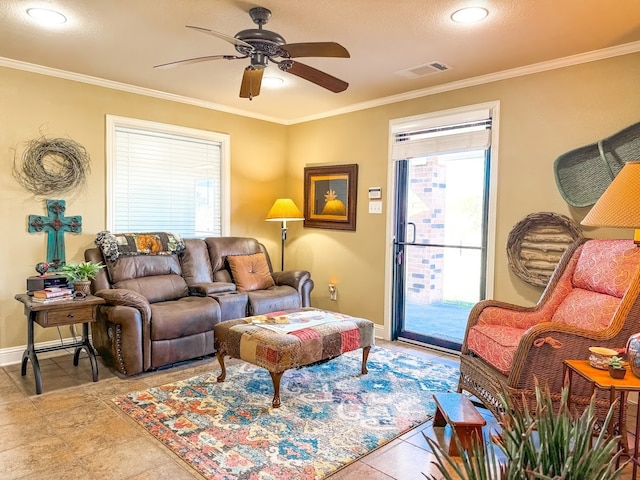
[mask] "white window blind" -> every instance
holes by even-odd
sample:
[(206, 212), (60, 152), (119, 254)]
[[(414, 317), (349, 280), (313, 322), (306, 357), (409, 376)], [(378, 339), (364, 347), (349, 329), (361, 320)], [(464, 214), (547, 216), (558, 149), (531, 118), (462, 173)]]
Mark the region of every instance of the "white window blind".
[[(478, 149), (487, 149), (491, 144), (491, 119), (488, 111), (480, 111), (471, 113), (463, 122), (461, 118), (442, 119), (440, 125), (434, 126), (429, 121), (421, 122), (408, 122), (395, 128), (392, 147), (392, 157), (394, 161), (424, 156), (454, 153)], [(446, 120), (453, 122), (459, 123), (450, 123)]]
[(226, 161), (229, 137), (211, 132), (189, 129), (151, 122), (125, 121), (112, 118), (109, 128), (112, 136), (111, 151), (108, 155), (109, 177), (110, 182), (108, 206), (108, 227), (113, 233), (163, 231), (180, 234), (187, 238), (225, 235), (228, 231), (228, 183)]

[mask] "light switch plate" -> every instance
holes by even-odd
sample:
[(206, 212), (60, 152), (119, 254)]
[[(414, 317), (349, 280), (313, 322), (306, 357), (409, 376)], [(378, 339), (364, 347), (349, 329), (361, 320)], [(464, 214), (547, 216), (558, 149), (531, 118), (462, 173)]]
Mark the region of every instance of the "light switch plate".
[(382, 210), (383, 202), (381, 201), (370, 201), (369, 204), (369, 213), (372, 214), (382, 214)]

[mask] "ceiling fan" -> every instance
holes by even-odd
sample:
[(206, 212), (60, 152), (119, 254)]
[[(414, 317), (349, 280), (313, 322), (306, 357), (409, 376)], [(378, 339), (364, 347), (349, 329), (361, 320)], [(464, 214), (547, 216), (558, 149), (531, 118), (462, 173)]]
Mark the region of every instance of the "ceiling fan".
[(251, 99), (259, 94), (264, 70), (270, 61), (277, 65), (280, 70), (290, 73), (336, 93), (342, 92), (347, 89), (348, 83), (333, 76), (291, 59), (301, 57), (334, 57), (349, 58), (350, 54), (343, 46), (335, 42), (286, 43), (283, 37), (277, 33), (262, 28), (271, 17), (271, 11), (262, 7), (250, 8), (249, 15), (258, 28), (242, 30), (232, 37), (228, 35), (200, 27), (187, 25), (186, 27), (205, 34), (214, 36), (233, 44), (240, 55), (214, 55), (199, 57), (177, 61), (154, 66), (154, 68), (166, 68), (182, 64), (186, 64), (212, 60), (232, 60), (250, 58), (250, 65), (245, 68), (240, 89), (240, 97)]

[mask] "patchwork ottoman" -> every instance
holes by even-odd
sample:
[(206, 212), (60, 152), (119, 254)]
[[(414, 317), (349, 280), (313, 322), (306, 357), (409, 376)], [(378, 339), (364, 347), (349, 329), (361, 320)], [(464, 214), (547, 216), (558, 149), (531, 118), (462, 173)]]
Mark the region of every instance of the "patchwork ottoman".
[(222, 371), (217, 378), (218, 383), (226, 379), (225, 355), (240, 359), (268, 370), (272, 379), (274, 391), (272, 406), (277, 409), (280, 405), (280, 382), (282, 375), (286, 370), (311, 364), (336, 357), (346, 352), (362, 348), (362, 375), (367, 373), (366, 365), (369, 352), (374, 342), (374, 325), (371, 321), (342, 314), (308, 307), (299, 309), (220, 322), (214, 326), (214, 339), (217, 355)]

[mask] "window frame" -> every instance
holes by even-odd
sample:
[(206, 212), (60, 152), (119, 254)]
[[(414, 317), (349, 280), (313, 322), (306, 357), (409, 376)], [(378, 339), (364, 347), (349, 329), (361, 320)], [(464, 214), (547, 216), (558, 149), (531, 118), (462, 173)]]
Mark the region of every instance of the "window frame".
[(112, 232), (115, 224), (115, 173), (116, 151), (116, 128), (120, 127), (151, 131), (164, 134), (181, 136), (220, 143), (220, 183), (221, 189), (220, 196), (221, 200), (220, 215), (221, 236), (229, 236), (230, 232), (230, 135), (211, 131), (133, 118), (106, 114), (106, 229)]

